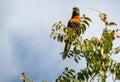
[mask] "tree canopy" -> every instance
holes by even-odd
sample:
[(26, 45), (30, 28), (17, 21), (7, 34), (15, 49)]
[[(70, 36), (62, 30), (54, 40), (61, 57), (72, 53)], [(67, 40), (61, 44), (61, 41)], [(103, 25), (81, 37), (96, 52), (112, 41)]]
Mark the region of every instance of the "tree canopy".
[[(51, 38), (58, 41), (59, 42), (66, 42), (64, 41), (68, 40), (72, 42), (72, 46), (68, 53), (67, 58), (71, 58), (75, 60), (76, 63), (80, 63), (80, 60), (83, 58), (85, 58), (86, 63), (86, 67), (78, 72), (75, 71), (75, 69), (69, 69), (67, 66), (62, 73), (56, 80), (56, 82), (93, 82), (95, 79), (96, 77), (98, 80), (98, 82), (106, 82), (106, 78), (108, 78), (111, 74), (113, 78), (113, 82), (115, 80), (120, 80), (120, 63), (112, 59), (111, 56), (119, 53), (120, 51), (120, 46), (113, 48), (113, 41), (119, 38), (118, 31), (120, 30), (116, 29), (111, 29), (111, 26), (116, 26), (118, 25), (114, 22), (109, 22), (107, 19), (107, 15), (104, 13), (99, 12), (99, 15), (100, 19), (104, 24), (104, 28), (100, 38), (94, 37), (93, 37), (90, 39), (82, 39), (83, 35), (86, 31), (92, 21), (93, 20), (89, 17), (85, 16), (85, 14), (81, 16), (81, 23), (82, 25), (79, 29), (78, 27), (77, 33), (73, 31), (73, 29), (66, 27), (61, 21), (53, 24), (53, 26), (51, 34)], [(64, 52), (60, 53), (63, 54)]]
[[(111, 74), (113, 82), (114, 81), (116, 80), (120, 80), (120, 63), (112, 59), (111, 56), (119, 53), (120, 51), (120, 46), (113, 48), (113, 41), (119, 38), (120, 37), (118, 34), (119, 29), (111, 29), (111, 26), (116, 26), (118, 25), (114, 22), (109, 22), (107, 19), (107, 15), (104, 13), (99, 12), (99, 15), (100, 19), (104, 24), (104, 28), (100, 38), (94, 37), (93, 37), (90, 39), (83, 39), (83, 35), (86, 31), (92, 21), (92, 19), (91, 18), (84, 15), (82, 15), (80, 20), (81, 22), (81, 27), (78, 28), (76, 33), (72, 28), (67, 27), (60, 21), (56, 23), (53, 24), (53, 26), (50, 37), (56, 40), (62, 43), (62, 42), (66, 42), (66, 40), (70, 40), (68, 41), (72, 42), (72, 46), (69, 51), (67, 55), (67, 58), (71, 58), (72, 59), (77, 63), (82, 63), (79, 61), (83, 58), (84, 58), (86, 62), (86, 66), (84, 69), (80, 69), (79, 73), (74, 70), (76, 69), (71, 69), (67, 67), (64, 68), (64, 70), (61, 75), (58, 76), (58, 78), (56, 78), (56, 82), (93, 82), (97, 77), (98, 82), (106, 82), (106, 80)], [(34, 81), (30, 79), (24, 74), (26, 73), (22, 73), (22, 75), (20, 79), (24, 82), (32, 82)], [(64, 54), (64, 51), (60, 53), (60, 54)], [(45, 80), (41, 81), (44, 82), (48, 82)], [(62, 56), (63, 61), (66, 57), (64, 58), (63, 58)]]

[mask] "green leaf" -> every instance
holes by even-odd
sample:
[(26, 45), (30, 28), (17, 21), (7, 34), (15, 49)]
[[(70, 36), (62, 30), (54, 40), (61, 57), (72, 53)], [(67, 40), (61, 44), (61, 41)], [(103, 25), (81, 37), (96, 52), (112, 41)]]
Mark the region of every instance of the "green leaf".
[(86, 25), (84, 24), (81, 25), (84, 27), (81, 27), (85, 29), (83, 31), (87, 30), (86, 29)]
[(60, 40), (62, 43), (63, 41), (63, 35), (61, 35)]
[(78, 63), (79, 63), (78, 59), (76, 58), (74, 58), (75, 62)]
[(83, 22), (82, 20), (83, 23), (89, 26), (89, 23), (88, 22), (84, 20)]
[(77, 76), (78, 74), (77, 79), (80, 80), (84, 81), (85, 79), (82, 73), (81, 72), (77, 73)]
[(56, 79), (56, 82), (62, 82), (64, 81), (60, 78)]
[(118, 25), (114, 22), (111, 22), (107, 25), (111, 26), (116, 25), (114, 26)]
[(92, 20), (88, 17), (84, 17), (85, 20), (92, 22)]
[(74, 75), (73, 72), (69, 71), (68, 70), (68, 75), (69, 73), (72, 77)]
[(70, 75), (66, 73), (67, 74), (62, 75), (65, 76), (67, 79)]
[(82, 74), (86, 77), (87, 80), (89, 78), (88, 74), (85, 70), (81, 70)]
[(72, 51), (70, 49), (70, 53), (67, 55), (72, 56), (74, 55)]
[(79, 80), (75, 79), (74, 78), (73, 82), (81, 82)]
[(29, 80), (26, 76), (25, 81), (25, 82), (29, 82), (27, 81)]
[(63, 69), (67, 72), (68, 71), (68, 67), (66, 67)]
[(102, 77), (102, 82), (106, 82), (106, 78), (104, 77)]
[(54, 33), (54, 29), (53, 29), (50, 35), (50, 37), (51, 39)]
[[(32, 80), (30, 80), (30, 82), (35, 82)], [(43, 81), (46, 82), (48, 81)]]
[(58, 34), (56, 33), (53, 34), (53, 39), (55, 40), (58, 36)]
[(54, 23), (52, 26), (53, 28), (56, 27), (57, 23)]
[(81, 28), (78, 28), (77, 33), (79, 37), (81, 33)]
[(92, 76), (92, 72), (88, 67), (88, 73), (91, 77)]
[(68, 71), (72, 72), (74, 73), (76, 72), (72, 69)]
[(62, 42), (63, 40), (63, 35), (59, 34), (58, 34), (57, 38), (58, 42)]
[(83, 32), (86, 31), (86, 25), (84, 24), (82, 24), (81, 31), (81, 33), (85, 33)]
[(64, 27), (66, 28), (63, 28), (65, 34), (66, 32), (67, 34), (68, 28)]
[(114, 54), (118, 54), (120, 51), (120, 47), (118, 47), (114, 49), (112, 53)]
[(80, 60), (81, 58), (78, 56), (77, 58)]
[(58, 23), (56, 26), (56, 30), (60, 30), (60, 27), (63, 25)]
[(106, 22), (107, 16), (105, 13), (99, 13), (99, 15), (100, 19), (104, 22)]

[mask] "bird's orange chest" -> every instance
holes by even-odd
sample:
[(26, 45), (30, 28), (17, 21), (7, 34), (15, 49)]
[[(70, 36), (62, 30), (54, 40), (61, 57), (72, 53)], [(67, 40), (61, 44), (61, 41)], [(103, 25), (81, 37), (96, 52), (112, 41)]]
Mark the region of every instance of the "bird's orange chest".
[(70, 22), (80, 22), (80, 16), (73, 16), (75, 17), (71, 18)]

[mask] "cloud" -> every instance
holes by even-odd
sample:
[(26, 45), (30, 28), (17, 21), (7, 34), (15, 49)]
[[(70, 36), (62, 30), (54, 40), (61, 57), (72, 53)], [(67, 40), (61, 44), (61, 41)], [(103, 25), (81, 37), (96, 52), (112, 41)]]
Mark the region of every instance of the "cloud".
[(6, 82), (10, 80), (11, 78), (15, 78), (12, 76), (16, 76), (17, 78), (19, 71), (20, 73), (21, 69), (18, 63), (15, 63), (19, 61), (17, 61), (17, 57), (14, 52), (13, 47), (11, 44), (10, 37), (8, 37), (9, 35), (5, 32), (7, 31), (3, 31), (0, 36), (1, 40), (0, 41), (0, 81)]

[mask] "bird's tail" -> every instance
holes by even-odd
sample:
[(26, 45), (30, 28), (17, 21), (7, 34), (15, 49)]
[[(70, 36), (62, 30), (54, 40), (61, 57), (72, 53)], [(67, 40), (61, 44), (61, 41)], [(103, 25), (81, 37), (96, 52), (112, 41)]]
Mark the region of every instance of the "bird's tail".
[(63, 61), (67, 56), (71, 46), (71, 43), (69, 42), (65, 44), (64, 52), (63, 52), (62, 57)]

